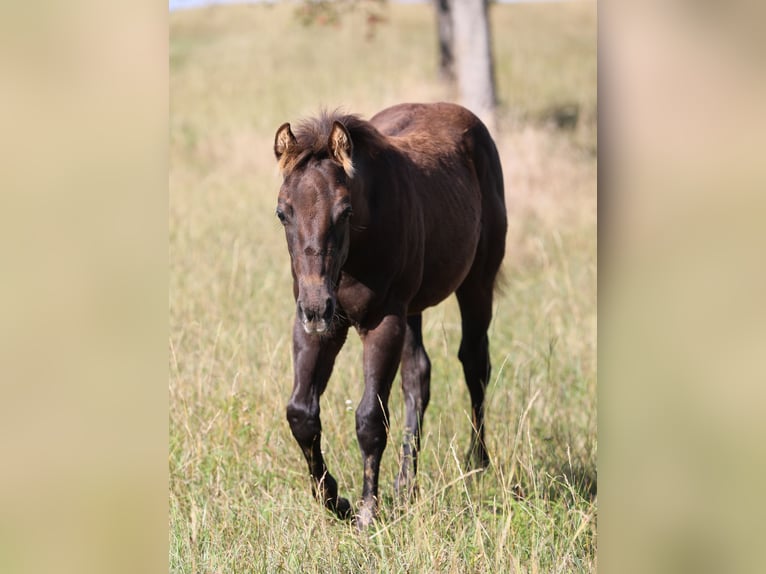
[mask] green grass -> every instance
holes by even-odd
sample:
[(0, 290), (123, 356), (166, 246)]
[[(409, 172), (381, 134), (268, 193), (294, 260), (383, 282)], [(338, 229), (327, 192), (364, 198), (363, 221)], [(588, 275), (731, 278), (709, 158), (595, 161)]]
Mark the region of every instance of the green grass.
[[(453, 298), (424, 314), (424, 338), (433, 364), (432, 399), (426, 416), (417, 501), (402, 507), (391, 498), (404, 415), (398, 379), (391, 400), (391, 436), (381, 471), (381, 516), (376, 526), (363, 535), (332, 517), (311, 499), (305, 464), (286, 423), (284, 409), (291, 390), (291, 326), (294, 309), (288, 257), (281, 228), (273, 215), (278, 184), (271, 147), (277, 125), (336, 105), (368, 116), (392, 102), (446, 98), (448, 94), (437, 82), (434, 26), (429, 6), (387, 6), (387, 21), (369, 41), (362, 14), (350, 14), (339, 27), (302, 27), (290, 5), (219, 7), (170, 14), (170, 119), (170, 571), (175, 572), (454, 572), (591, 572), (596, 567), (596, 273), (595, 4), (577, 3), (530, 6), (495, 5), (492, 12), (501, 112), (498, 142), (506, 176), (509, 217), (505, 287), (498, 297), (490, 336), (494, 371), (488, 397), (487, 434), (493, 465), (483, 476), (466, 476), (462, 463), (469, 436), (469, 399), (456, 354), (460, 336), (457, 306)], [(354, 429), (354, 408), (362, 394), (361, 345), (352, 333), (322, 401), (323, 443), (329, 466), (340, 483), (341, 494), (355, 501), (361, 491), (361, 462)], [(548, 111), (572, 103), (581, 111), (577, 127), (570, 131), (556, 131), (547, 124)]]

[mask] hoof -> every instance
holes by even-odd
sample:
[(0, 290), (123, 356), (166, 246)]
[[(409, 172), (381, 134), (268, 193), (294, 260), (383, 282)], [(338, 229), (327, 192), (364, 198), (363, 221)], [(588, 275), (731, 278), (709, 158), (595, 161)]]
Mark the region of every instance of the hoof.
[(357, 527), (360, 531), (364, 531), (372, 525), (375, 519), (375, 514), (373, 510), (368, 506), (363, 504), (356, 515), (355, 519), (355, 523)]
[(346, 520), (352, 517), (352, 513), (351, 506), (348, 500), (342, 497), (338, 497), (334, 505), (329, 508), (336, 514), (339, 519)]

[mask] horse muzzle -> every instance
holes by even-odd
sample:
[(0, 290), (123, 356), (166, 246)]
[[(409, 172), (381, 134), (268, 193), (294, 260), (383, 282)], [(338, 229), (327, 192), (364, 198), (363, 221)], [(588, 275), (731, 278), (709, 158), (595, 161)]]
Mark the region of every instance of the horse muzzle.
[(307, 334), (322, 334), (329, 331), (335, 311), (335, 302), (330, 296), (323, 300), (312, 302), (304, 302), (299, 298), (297, 304), (297, 316)]

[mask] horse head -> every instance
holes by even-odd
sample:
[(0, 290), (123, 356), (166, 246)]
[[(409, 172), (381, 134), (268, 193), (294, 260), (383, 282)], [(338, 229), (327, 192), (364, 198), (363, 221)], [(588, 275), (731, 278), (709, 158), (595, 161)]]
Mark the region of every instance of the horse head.
[(302, 146), (292, 131), (289, 123), (284, 124), (278, 129), (275, 137), (274, 150), (283, 178), (278, 198), (276, 214), (284, 227), (292, 268), (298, 320), (308, 334), (321, 334), (330, 330), (337, 305), (335, 293), (343, 265), (348, 257), (350, 238), (350, 221), (352, 214), (351, 191), (354, 169), (352, 158), (353, 146), (348, 130), (340, 121), (334, 121), (324, 148), (318, 150)]

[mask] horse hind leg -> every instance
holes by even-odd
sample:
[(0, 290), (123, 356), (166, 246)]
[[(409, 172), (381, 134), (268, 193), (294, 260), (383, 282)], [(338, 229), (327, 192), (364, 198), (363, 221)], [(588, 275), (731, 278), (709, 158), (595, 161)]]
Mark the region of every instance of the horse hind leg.
[(489, 352), (488, 330), (492, 315), (493, 281), (488, 285), (472, 280), (466, 281), (456, 292), (461, 313), (462, 327), (462, 337), (458, 355), (462, 365), (471, 400), (472, 428), (470, 445), (466, 458), (468, 467), (487, 468), (490, 462), (485, 440), (484, 412), (486, 389), (490, 379), (491, 367)]
[(472, 411), (472, 431), (470, 447), (468, 453), (468, 463), (484, 469), (490, 464), (485, 441), (484, 414), (485, 396), (491, 373), (489, 350), (488, 331), (492, 316), (493, 295), (495, 283), (504, 255), (507, 226), (502, 169), (497, 149), (485, 127), (481, 126), (475, 149), (474, 162), (482, 197), (482, 230), (473, 265), (466, 278), (456, 292), (462, 318), (462, 338), (458, 355), (461, 362), (471, 399)]
[(408, 317), (401, 363), (402, 388), (405, 402), (406, 414), (401, 466), (394, 485), (398, 497), (402, 500), (407, 500), (415, 494), (417, 466), (423, 418), (430, 396), (430, 384), (431, 364), (422, 341), (422, 314)]

